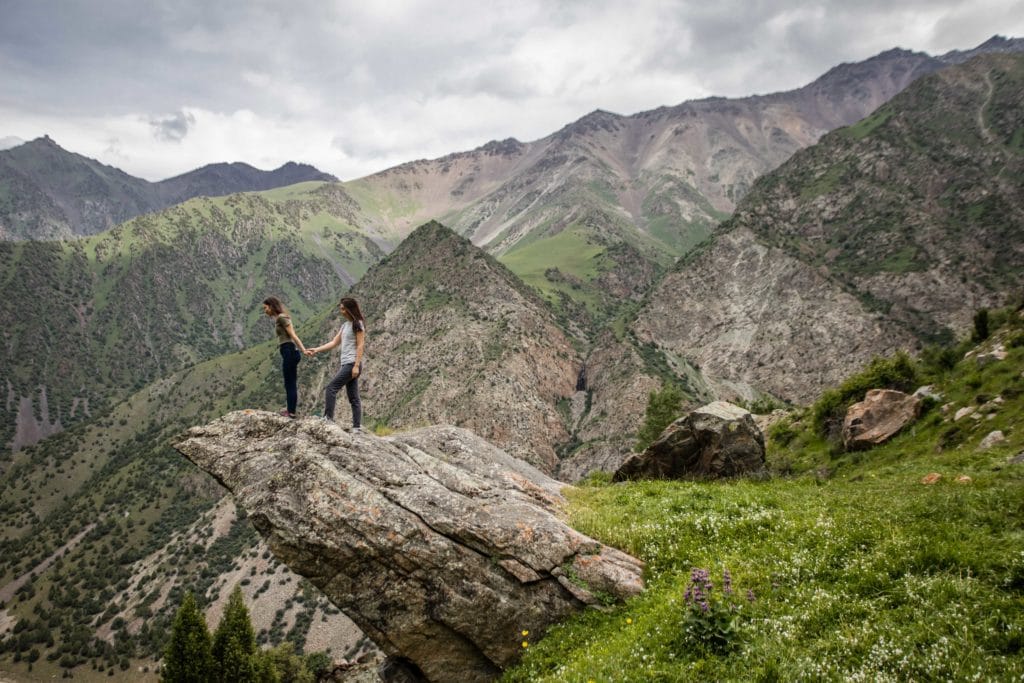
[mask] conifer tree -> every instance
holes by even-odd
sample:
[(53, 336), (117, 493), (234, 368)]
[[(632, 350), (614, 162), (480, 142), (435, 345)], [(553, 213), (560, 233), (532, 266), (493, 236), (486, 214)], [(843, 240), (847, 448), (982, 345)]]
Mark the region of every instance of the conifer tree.
[(187, 592), (175, 617), (170, 641), (165, 652), (161, 681), (169, 683), (208, 683), (212, 681), (213, 667), (210, 635), (203, 614), (199, 609), (192, 593)]
[(223, 683), (258, 683), (258, 675), (256, 657), (257, 646), (254, 631), (239, 588), (237, 585), (230, 596), (223, 615), (214, 635), (212, 646), (216, 681)]
[(678, 417), (680, 412), (683, 398), (682, 393), (672, 385), (664, 385), (660, 391), (654, 391), (650, 392), (643, 425), (637, 432), (637, 442), (635, 446), (635, 451), (642, 451), (659, 437), (664, 429)]

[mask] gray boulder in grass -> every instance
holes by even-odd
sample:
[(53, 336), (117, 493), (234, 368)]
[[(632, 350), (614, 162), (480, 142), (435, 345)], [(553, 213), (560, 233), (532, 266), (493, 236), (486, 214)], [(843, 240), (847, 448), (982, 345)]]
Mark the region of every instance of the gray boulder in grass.
[(312, 418), (295, 420), (260, 411), (239, 411), (186, 433), (174, 447), (230, 490), (277, 558), (313, 583), (394, 661), (410, 663), (430, 681), (490, 681), (521, 657), (523, 640), (536, 641), (550, 626), (583, 609), (636, 595), (643, 589), (641, 561), (572, 530), (563, 520), (563, 485), (466, 430), (450, 427), (430, 427), (387, 437), (345, 432), (335, 424)]
[(695, 410), (671, 423), (656, 441), (641, 453), (631, 455), (614, 474), (614, 481), (646, 478), (661, 479), (708, 479), (740, 476), (762, 472), (765, 466), (765, 451), (764, 438), (751, 413), (740, 407), (724, 401), (716, 401)]

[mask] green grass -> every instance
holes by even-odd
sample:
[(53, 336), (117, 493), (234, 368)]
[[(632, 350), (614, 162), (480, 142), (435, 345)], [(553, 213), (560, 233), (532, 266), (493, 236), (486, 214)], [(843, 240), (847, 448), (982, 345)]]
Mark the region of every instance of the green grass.
[(867, 117), (855, 124), (841, 130), (840, 133), (844, 136), (854, 140), (861, 140), (869, 135), (875, 130), (886, 123), (892, 117), (892, 111), (883, 106)]
[[(807, 414), (786, 446), (769, 439), (769, 465), (795, 472), (794, 476), (717, 483), (635, 482), (612, 485), (599, 476), (570, 492), (570, 523), (580, 531), (641, 558), (646, 564), (646, 592), (609, 612), (590, 611), (554, 628), (529, 647), (520, 665), (505, 673), (504, 681), (791, 681), (1020, 680), (1024, 671), (1024, 465), (1007, 465), (1007, 459), (1024, 449), (1024, 347), (1012, 347), (1008, 360), (979, 368), (972, 358), (933, 378), (946, 400), (959, 407), (1002, 395), (1004, 402), (991, 419), (968, 420), (954, 444), (947, 441), (951, 426), (937, 406), (892, 442), (866, 453), (842, 454), (813, 431)], [(687, 631), (686, 591), (693, 568), (710, 569), (718, 605), (736, 605), (728, 648), (712, 648)], [(982, 453), (977, 447), (983, 435), (996, 428), (1008, 435), (1009, 443)], [(722, 596), (722, 573), (731, 571), (735, 595)], [(935, 486), (920, 483), (930, 471), (943, 475)], [(1017, 330), (1002, 331), (1009, 340)]]
[(606, 250), (590, 237), (586, 229), (579, 226), (573, 226), (545, 239), (536, 241), (514, 249), (499, 257), (499, 261), (526, 283), (540, 291), (548, 300), (556, 300), (560, 291), (576, 301), (584, 298), (585, 291), (573, 288), (569, 283), (553, 281), (546, 276), (547, 269), (556, 268), (562, 273), (586, 283), (598, 276), (598, 257)]

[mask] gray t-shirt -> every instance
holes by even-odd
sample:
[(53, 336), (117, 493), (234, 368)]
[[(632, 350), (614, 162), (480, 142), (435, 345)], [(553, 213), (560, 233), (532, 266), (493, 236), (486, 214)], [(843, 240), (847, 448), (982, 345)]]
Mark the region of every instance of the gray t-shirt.
[(341, 329), (340, 362), (341, 366), (350, 363), (354, 364), (356, 360), (356, 345), (355, 330), (363, 331), (365, 329), (362, 321), (357, 321), (354, 326), (352, 321), (346, 320)]

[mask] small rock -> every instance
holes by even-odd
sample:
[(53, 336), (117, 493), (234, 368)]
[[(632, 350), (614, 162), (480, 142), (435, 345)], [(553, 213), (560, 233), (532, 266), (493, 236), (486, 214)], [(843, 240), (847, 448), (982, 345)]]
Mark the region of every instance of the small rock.
[(955, 412), (953, 420), (956, 422), (965, 417), (975, 412), (975, 408), (970, 406), (961, 408)]
[(972, 482), (972, 478), (967, 475), (959, 475), (955, 481), (960, 484), (968, 484)]
[(975, 358), (979, 367), (983, 367), (995, 362), (1005, 360), (1008, 354), (1002, 344), (998, 344), (990, 351), (986, 353), (980, 354)]
[(924, 476), (921, 480), (921, 484), (928, 485), (932, 485), (938, 482), (942, 477), (941, 473), (933, 472)]
[(947, 414), (951, 411), (955, 404), (951, 403), (945, 403), (941, 408), (942, 415), (943, 414)]
[(997, 430), (991, 432), (983, 438), (978, 447), (979, 450), (986, 450), (1006, 442), (1007, 440), (1002, 431)]
[(1008, 464), (1024, 464), (1024, 450), (1008, 460)]
[(928, 398), (938, 402), (943, 398), (941, 393), (936, 391), (934, 385), (926, 385), (918, 388), (912, 395), (922, 399)]

